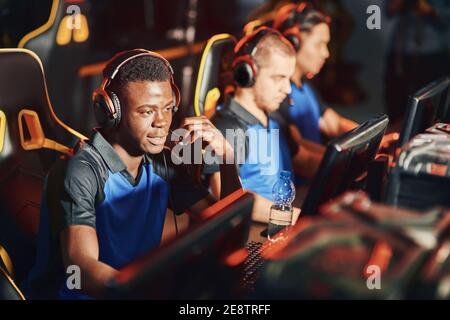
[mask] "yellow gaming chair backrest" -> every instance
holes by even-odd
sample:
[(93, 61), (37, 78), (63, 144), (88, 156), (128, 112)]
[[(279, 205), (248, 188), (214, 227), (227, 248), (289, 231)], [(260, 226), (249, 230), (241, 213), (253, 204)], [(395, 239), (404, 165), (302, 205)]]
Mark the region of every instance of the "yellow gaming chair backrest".
[(72, 153), (72, 147), (77, 139), (88, 139), (61, 121), (54, 111), (48, 94), (44, 71), (40, 60), (35, 53), (25, 49), (0, 49), (0, 186), (0, 233), (7, 242), (0, 243), (7, 249), (15, 268), (17, 281), (21, 281), (34, 261), (34, 242), (36, 238), (39, 222), (39, 213), (45, 176), (57, 158), (63, 155)]
[(89, 135), (90, 129), (85, 127), (89, 124), (86, 117), (90, 110), (90, 106), (79, 102), (76, 97), (76, 89), (82, 85), (78, 73), (80, 67), (85, 64), (89, 48), (90, 32), (89, 18), (90, 6), (89, 1), (83, 0), (53, 0), (48, 20), (45, 24), (25, 35), (20, 41), (18, 47), (30, 50), (37, 54), (42, 62), (47, 78), (47, 84), (54, 108), (59, 117), (78, 131)]
[(233, 56), (233, 50), (237, 40), (232, 36), (228, 34), (219, 34), (210, 38), (206, 44), (201, 58), (195, 91), (194, 100), (194, 112), (196, 116), (204, 115), (211, 117), (214, 113), (217, 104), (221, 101), (223, 101), (224, 95), (233, 86), (231, 65)]

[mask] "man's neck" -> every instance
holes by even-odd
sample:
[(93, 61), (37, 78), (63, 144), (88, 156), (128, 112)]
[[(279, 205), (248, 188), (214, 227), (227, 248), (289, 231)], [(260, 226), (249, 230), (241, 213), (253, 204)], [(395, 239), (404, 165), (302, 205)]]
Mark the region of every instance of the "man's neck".
[(108, 134), (104, 134), (105, 138), (111, 145), (116, 152), (127, 168), (127, 170), (135, 179), (139, 171), (140, 166), (144, 157), (144, 154), (134, 154), (127, 149), (123, 145), (119, 140), (117, 136), (113, 134)]
[(254, 97), (241, 89), (238, 89), (234, 97), (235, 101), (238, 103), (258, 120), (259, 120), (264, 127), (267, 127), (268, 123), (268, 118), (265, 112), (258, 107), (254, 99)]
[(292, 75), (291, 81), (299, 88), (301, 87), (302, 83), (302, 79), (303, 75), (299, 68), (296, 68), (296, 69), (293, 76)]
[(132, 155), (124, 148), (119, 144), (117, 143), (113, 143), (112, 146), (126, 166), (127, 167), (127, 171), (136, 179), (139, 169), (140, 166), (144, 157), (144, 155), (137, 155), (139, 156)]

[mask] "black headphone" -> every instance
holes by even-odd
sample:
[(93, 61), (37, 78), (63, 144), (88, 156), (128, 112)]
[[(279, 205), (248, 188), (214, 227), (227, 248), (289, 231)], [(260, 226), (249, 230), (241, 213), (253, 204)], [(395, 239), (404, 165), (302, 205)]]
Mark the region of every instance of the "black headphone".
[(121, 120), (121, 108), (118, 96), (112, 91), (107, 89), (111, 82), (117, 74), (119, 70), (124, 64), (133, 59), (143, 56), (148, 56), (160, 59), (166, 66), (170, 73), (170, 83), (172, 88), (174, 105), (173, 108), (173, 112), (176, 112), (180, 103), (180, 92), (174, 81), (174, 72), (169, 62), (164, 57), (157, 53), (143, 49), (133, 49), (135, 50), (123, 51), (118, 53), (108, 62), (107, 66), (103, 72), (103, 79), (100, 85), (93, 93), (92, 99), (94, 107), (94, 113), (97, 121), (102, 128), (117, 128)]
[(251, 87), (254, 85), (257, 72), (257, 67), (253, 60), (254, 55), (256, 51), (256, 47), (262, 39), (271, 34), (277, 35), (282, 39), (284, 38), (281, 33), (274, 29), (263, 26), (255, 30), (250, 34), (242, 38), (236, 45), (234, 49), (234, 59), (232, 64), (234, 80), (238, 86), (246, 88)]
[(311, 10), (315, 10), (311, 3), (307, 2), (302, 2), (299, 4), (289, 4), (284, 6), (279, 10), (275, 19), (273, 23), (273, 28), (280, 31), (283, 35), (294, 47), (296, 51), (300, 50), (301, 46), (302, 38), (301, 31), (301, 26), (304, 21), (306, 16)]

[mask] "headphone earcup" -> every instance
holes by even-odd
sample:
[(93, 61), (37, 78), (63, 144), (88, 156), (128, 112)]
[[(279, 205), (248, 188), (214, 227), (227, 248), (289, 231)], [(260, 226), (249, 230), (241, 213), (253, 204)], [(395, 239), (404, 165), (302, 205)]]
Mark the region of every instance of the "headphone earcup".
[[(116, 128), (120, 121), (121, 115), (120, 103), (117, 95), (112, 92), (107, 93), (103, 91), (97, 92), (94, 95), (93, 101), (94, 109), (94, 114), (98, 124), (103, 128)], [(107, 99), (104, 95), (108, 95), (109, 99), (113, 102), (113, 109), (116, 110), (116, 118), (113, 117), (111, 113), (110, 108), (108, 105)]]
[(110, 112), (105, 98), (104, 95), (99, 93), (100, 94), (95, 94), (95, 96), (93, 100), (94, 110), (94, 114), (97, 122), (100, 127), (104, 128), (108, 128), (112, 126)]
[(118, 97), (114, 92), (110, 91), (108, 91), (108, 94), (114, 106), (114, 108), (116, 112), (116, 117), (114, 118), (110, 117), (112, 124), (111, 128), (116, 128), (118, 127), (121, 120), (121, 108), (120, 101)]
[(296, 52), (298, 52), (300, 49), (301, 45), (301, 41), (297, 35), (293, 34), (286, 34), (285, 36), (288, 41), (292, 44)]
[(233, 76), (234, 80), (240, 87), (244, 87), (245, 88), (253, 86), (253, 85), (255, 81), (255, 76), (251, 67), (248, 63), (244, 61), (241, 61), (235, 64), (233, 71)]

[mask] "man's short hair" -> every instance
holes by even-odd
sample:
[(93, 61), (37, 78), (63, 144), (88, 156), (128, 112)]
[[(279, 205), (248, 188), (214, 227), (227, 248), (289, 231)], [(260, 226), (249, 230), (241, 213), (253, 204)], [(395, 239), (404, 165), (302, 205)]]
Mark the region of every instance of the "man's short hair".
[(256, 51), (254, 55), (254, 61), (259, 67), (264, 66), (264, 62), (268, 61), (268, 59), (271, 55), (275, 53), (284, 55), (288, 57), (295, 57), (295, 51), (293, 47), (288, 40), (275, 34), (269, 34), (262, 39), (256, 46)]
[[(118, 93), (130, 82), (153, 81), (159, 82), (170, 81), (171, 74), (165, 63), (159, 57), (145, 56), (140, 56), (129, 61), (122, 66), (113, 80), (110, 86), (113, 91), (118, 91)], [(107, 65), (105, 70), (109, 69)]]
[(304, 16), (299, 25), (300, 31), (308, 33), (311, 32), (314, 27), (320, 24), (324, 23), (328, 25), (330, 24), (330, 18), (328, 17), (323, 13), (317, 10), (313, 9), (313, 10), (308, 11)]

